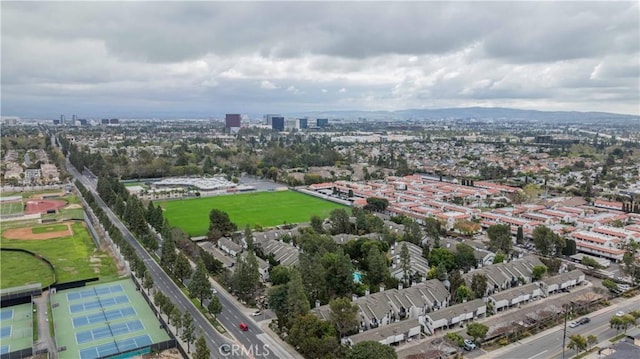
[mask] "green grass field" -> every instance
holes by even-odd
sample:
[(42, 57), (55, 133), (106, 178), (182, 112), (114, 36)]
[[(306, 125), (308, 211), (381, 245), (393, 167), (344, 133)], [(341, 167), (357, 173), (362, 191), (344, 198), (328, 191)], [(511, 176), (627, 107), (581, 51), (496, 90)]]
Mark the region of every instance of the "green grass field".
[(54, 232), (60, 232), (65, 231), (68, 229), (67, 225), (59, 224), (53, 224), (55, 225), (50, 225), (38, 227), (33, 227), (32, 229), (32, 233), (34, 234), (38, 234)]
[(23, 206), (22, 202), (11, 202), (9, 203), (1, 203), (0, 206), (0, 215), (6, 215), (22, 213), (23, 211)]
[(209, 223), (209, 212), (214, 208), (227, 212), (233, 222), (237, 224), (239, 229), (243, 229), (248, 224), (252, 227), (258, 225), (267, 227), (291, 223), (307, 222), (313, 214), (323, 218), (327, 217), (330, 211), (337, 208), (345, 208), (345, 206), (293, 191), (282, 191), (280, 192), (258, 192), (254, 193), (218, 196), (194, 199), (178, 200), (158, 202), (165, 210), (165, 216), (172, 225), (180, 228), (192, 236), (201, 236), (207, 234)]
[(43, 286), (47, 286), (53, 282), (53, 274), (49, 266), (44, 262), (27, 253), (17, 252), (0, 251), (0, 288), (4, 289), (29, 284), (41, 283)]
[[(96, 251), (96, 247), (90, 235), (83, 222), (77, 222), (72, 225), (74, 234), (70, 236), (44, 240), (12, 240), (4, 238), (0, 239), (0, 245), (4, 248), (20, 248), (32, 251), (48, 259), (54, 266), (59, 283), (91, 278), (97, 276), (102, 281), (110, 281), (118, 278), (114, 260), (106, 252)], [(11, 274), (11, 280), (22, 285), (32, 280), (27, 277), (28, 271), (24, 269), (20, 272)], [(5, 273), (3, 270), (2, 275), (4, 284)], [(46, 282), (46, 280), (39, 280), (35, 282)]]

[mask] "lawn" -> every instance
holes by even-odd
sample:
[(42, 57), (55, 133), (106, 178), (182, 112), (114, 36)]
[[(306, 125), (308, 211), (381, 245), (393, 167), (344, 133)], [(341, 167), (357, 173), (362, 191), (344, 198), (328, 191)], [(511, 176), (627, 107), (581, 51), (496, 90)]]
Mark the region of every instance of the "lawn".
[(18, 252), (0, 251), (0, 289), (8, 288), (30, 284), (40, 283), (44, 286), (47, 286), (53, 282), (53, 274), (47, 264), (31, 255), (23, 252)]
[[(90, 235), (83, 222), (78, 222), (71, 225), (75, 235), (45, 240), (10, 240), (2, 237), (0, 244), (3, 248), (20, 248), (32, 251), (48, 259), (54, 266), (58, 282), (60, 283), (95, 277), (100, 277), (100, 280), (109, 281), (117, 278), (117, 269), (113, 259), (106, 252), (96, 251), (96, 247)], [(10, 278), (16, 282), (25, 283), (29, 280), (26, 276), (29, 271), (24, 270), (16, 274), (17, 278)], [(40, 280), (43, 284), (47, 280)], [(2, 276), (6, 276), (3, 271)]]
[(239, 194), (190, 199), (159, 202), (160, 206), (165, 209), (165, 216), (172, 226), (177, 226), (192, 236), (204, 236), (208, 230), (209, 220), (208, 216), (210, 211), (215, 208), (227, 212), (233, 222), (237, 224), (239, 229), (243, 229), (246, 225), (268, 227), (290, 223), (308, 222), (311, 216), (316, 215), (326, 219), (331, 210), (338, 208), (345, 208), (345, 206), (304, 194), (292, 191), (281, 191), (277, 192), (259, 192), (247, 194)]
[(22, 202), (11, 202), (7, 203), (1, 203), (0, 206), (0, 215), (20, 214), (24, 211), (23, 210), (24, 207)]
[(32, 229), (32, 233), (34, 234), (38, 234), (54, 232), (62, 232), (68, 230), (68, 229), (67, 225), (59, 224), (53, 224), (55, 225), (50, 225), (38, 227), (33, 227)]

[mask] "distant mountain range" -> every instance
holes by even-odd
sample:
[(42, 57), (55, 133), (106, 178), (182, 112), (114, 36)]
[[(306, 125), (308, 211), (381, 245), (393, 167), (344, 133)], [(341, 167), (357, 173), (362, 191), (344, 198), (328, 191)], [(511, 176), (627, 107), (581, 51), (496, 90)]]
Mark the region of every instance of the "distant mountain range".
[(422, 109), (412, 109), (393, 111), (320, 111), (286, 114), (292, 116), (299, 116), (353, 119), (363, 118), (372, 119), (405, 120), (413, 119), (418, 120), (460, 119), (493, 120), (516, 120), (559, 121), (567, 122), (586, 121), (590, 122), (608, 120), (634, 120), (639, 121), (640, 117), (632, 115), (598, 112), (558, 111), (543, 111), (493, 107), (468, 107), (462, 108)]

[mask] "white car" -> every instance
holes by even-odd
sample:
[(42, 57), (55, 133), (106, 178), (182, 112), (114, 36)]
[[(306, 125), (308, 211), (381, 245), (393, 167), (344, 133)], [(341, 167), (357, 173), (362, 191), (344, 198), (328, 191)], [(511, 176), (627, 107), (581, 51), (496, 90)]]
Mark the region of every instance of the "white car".
[(621, 317), (625, 315), (626, 314), (622, 311), (617, 311), (615, 314), (616, 316)]
[(574, 321), (570, 323), (569, 326), (570, 328), (574, 328), (580, 325), (580, 323), (576, 321)]
[(218, 292), (215, 288), (211, 288), (213, 289), (211, 290), (213, 294), (217, 294)]
[(261, 315), (262, 313), (261, 311), (257, 311), (251, 314), (251, 315), (255, 317)]
[(464, 342), (464, 349), (468, 351), (474, 350), (476, 347), (475, 343), (472, 341), (468, 339), (465, 339)]

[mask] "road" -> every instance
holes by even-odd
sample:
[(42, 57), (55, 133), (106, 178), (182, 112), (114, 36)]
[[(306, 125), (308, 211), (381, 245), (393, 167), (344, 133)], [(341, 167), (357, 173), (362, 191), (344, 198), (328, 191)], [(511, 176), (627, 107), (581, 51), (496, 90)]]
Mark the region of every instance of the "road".
[[(203, 333), (214, 358), (221, 354), (219, 348), (224, 344), (230, 344), (232, 352), (224, 357), (251, 358), (285, 358), (290, 356), (287, 352), (258, 327), (253, 320), (249, 319), (225, 294), (219, 296), (224, 310), (217, 317), (220, 322), (237, 341), (230, 340), (218, 333), (201, 313), (183, 293), (147, 251), (141, 245), (121, 221), (100, 198), (96, 191), (96, 178), (90, 179), (79, 173), (67, 160), (67, 167), (70, 173), (95, 195), (98, 204), (112, 222), (122, 233), (125, 239), (132, 245), (139, 257), (143, 260), (152, 276), (156, 289), (164, 293), (183, 313), (187, 311), (193, 316), (196, 333)], [(249, 324), (250, 330), (243, 333), (238, 326), (241, 321)]]
[[(563, 327), (558, 326), (546, 331), (541, 335), (528, 338), (496, 351), (491, 352), (481, 357), (501, 359), (562, 359)], [(599, 342), (607, 340), (619, 334), (615, 329), (611, 329), (609, 323), (610, 318), (615, 315), (616, 311), (621, 310), (627, 313), (630, 311), (640, 309), (640, 297), (635, 297), (621, 302), (620, 303), (598, 311), (587, 316), (591, 319), (590, 323), (573, 328), (569, 327), (569, 319), (567, 323), (566, 344), (569, 344), (569, 337), (575, 334), (579, 334), (585, 337), (589, 335), (593, 335), (597, 336)], [(566, 349), (565, 358), (571, 357), (575, 355), (575, 350)]]

